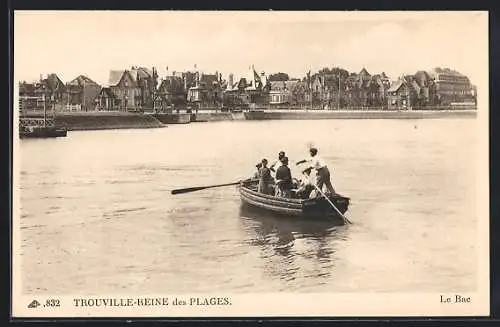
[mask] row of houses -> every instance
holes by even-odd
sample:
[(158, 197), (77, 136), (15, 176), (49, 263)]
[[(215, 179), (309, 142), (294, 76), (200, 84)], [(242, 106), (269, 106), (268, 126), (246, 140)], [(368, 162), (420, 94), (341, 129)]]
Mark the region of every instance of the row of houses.
[(236, 79), (231, 73), (226, 81), (218, 71), (213, 74), (202, 73), (198, 71), (174, 72), (160, 79), (155, 68), (150, 69), (132, 66), (129, 70), (110, 70), (108, 82), (105, 86), (101, 86), (86, 76), (80, 75), (66, 84), (62, 82), (56, 74), (50, 74), (36, 83), (20, 83), (20, 97), (26, 100), (31, 100), (31, 105), (38, 108), (48, 99), (52, 105), (61, 109), (74, 108), (85, 111), (96, 110), (165, 110), (170, 108), (190, 106), (197, 108), (243, 107), (250, 108), (310, 107), (324, 109), (358, 108), (362, 107), (399, 108), (419, 108), (438, 106), (447, 106), (459, 103), (475, 103), (476, 90), (467, 77), (453, 70), (437, 68), (431, 71), (419, 71), (412, 75), (404, 75), (392, 82), (384, 72), (372, 75), (364, 68), (358, 73), (350, 73), (342, 69), (330, 70), (326, 69), (311, 76), (283, 81), (271, 81), (264, 72), (258, 73), (253, 66), (249, 68), (248, 75)]
[(89, 78), (83, 75), (78, 76), (66, 84), (55, 74), (49, 74), (46, 76), (40, 76), (39, 80), (33, 83), (19, 82), (19, 96), (21, 107), (20, 109), (25, 109), (30, 110), (41, 109), (48, 104), (52, 107), (61, 110), (69, 108), (86, 111), (95, 110), (97, 99), (102, 88), (95, 82)]

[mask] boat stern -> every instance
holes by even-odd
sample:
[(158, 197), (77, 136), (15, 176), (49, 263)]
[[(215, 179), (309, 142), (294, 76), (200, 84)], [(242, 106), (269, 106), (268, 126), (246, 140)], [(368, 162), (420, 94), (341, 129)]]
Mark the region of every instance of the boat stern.
[(311, 217), (320, 217), (341, 218), (337, 211), (333, 208), (330, 202), (335, 205), (335, 206), (342, 215), (347, 211), (349, 206), (350, 198), (338, 195), (332, 196), (327, 199), (323, 197), (320, 197), (308, 200), (303, 203), (303, 209), (304, 215)]

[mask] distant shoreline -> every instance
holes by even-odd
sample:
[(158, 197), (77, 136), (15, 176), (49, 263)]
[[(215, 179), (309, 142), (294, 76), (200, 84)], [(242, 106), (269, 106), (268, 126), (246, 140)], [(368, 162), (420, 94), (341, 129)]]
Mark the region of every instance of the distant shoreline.
[(297, 120), (320, 119), (426, 119), (449, 118), (473, 118), (477, 117), (477, 110), (341, 110), (323, 111), (290, 110), (284, 111), (275, 110), (269, 111), (253, 111), (245, 112), (245, 120)]
[[(300, 120), (360, 119), (432, 119), (455, 118), (477, 118), (477, 110), (333, 110), (329, 111), (323, 110), (253, 110), (242, 112), (209, 112), (201, 110), (197, 113), (165, 113), (159, 114), (124, 112), (70, 112), (56, 113), (55, 118), (56, 125), (66, 127), (69, 131), (82, 130), (127, 129), (160, 128), (173, 124), (183, 124), (228, 121)], [(38, 119), (43, 118), (43, 113), (37, 112), (32, 112), (20, 117), (22, 119)], [(48, 117), (53, 116), (49, 113)]]

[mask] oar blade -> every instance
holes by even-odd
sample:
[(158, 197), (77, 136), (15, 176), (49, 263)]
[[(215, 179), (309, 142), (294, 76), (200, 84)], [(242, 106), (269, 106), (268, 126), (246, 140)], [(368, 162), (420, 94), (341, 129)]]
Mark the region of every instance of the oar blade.
[(208, 187), (192, 187), (190, 188), (176, 189), (171, 191), (172, 196), (173, 195), (187, 193), (202, 190)]

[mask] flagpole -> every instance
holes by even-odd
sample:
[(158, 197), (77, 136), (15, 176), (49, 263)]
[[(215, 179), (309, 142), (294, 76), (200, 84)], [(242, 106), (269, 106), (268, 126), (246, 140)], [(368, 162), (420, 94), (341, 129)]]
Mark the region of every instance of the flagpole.
[[(311, 67), (309, 67), (308, 75), (308, 79), (310, 98), (310, 105), (312, 111), (313, 101), (312, 82), (311, 77)], [(306, 113), (308, 110), (307, 105), (306, 107)]]
[(340, 89), (341, 85), (340, 87), (341, 80), (340, 73), (339, 71), (338, 78), (338, 93), (337, 110), (340, 110), (340, 93), (341, 91)]

